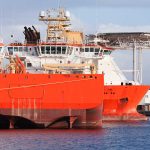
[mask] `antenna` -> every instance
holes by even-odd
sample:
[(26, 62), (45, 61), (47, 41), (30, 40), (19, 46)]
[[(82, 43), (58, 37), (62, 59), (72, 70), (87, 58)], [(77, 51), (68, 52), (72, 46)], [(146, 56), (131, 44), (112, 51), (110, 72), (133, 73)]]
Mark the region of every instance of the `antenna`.
[(96, 26), (96, 32), (95, 37), (96, 35), (95, 40), (97, 45), (98, 39), (98, 29), (99, 31), (98, 26), (98, 0), (96, 0), (96, 16), (95, 14), (96, 18), (95, 16), (96, 20), (95, 18)]
[(57, 9), (49, 9), (49, 10), (45, 12), (46, 11), (41, 11), (39, 16), (39, 20), (47, 24), (47, 41), (50, 41), (55, 42), (63, 40), (65, 35), (68, 30), (68, 28), (70, 25), (70, 14), (67, 10), (67, 13), (63, 8), (59, 8)]
[(1, 21), (0, 28), (0, 36), (2, 33), (2, 21), (3, 23), (2, 18), (3, 18), (2, 15), (2, 9), (4, 8), (1, 8), (0, 13), (0, 19), (1, 17), (0, 23)]
[(61, 0), (58, 0), (58, 8), (61, 8)]
[(99, 4), (99, 0), (96, 0), (96, 25), (97, 31), (99, 26), (98, 24), (98, 20), (100, 19), (98, 19), (99, 15), (98, 16), (99, 12), (98, 14), (99, 6), (98, 8)]

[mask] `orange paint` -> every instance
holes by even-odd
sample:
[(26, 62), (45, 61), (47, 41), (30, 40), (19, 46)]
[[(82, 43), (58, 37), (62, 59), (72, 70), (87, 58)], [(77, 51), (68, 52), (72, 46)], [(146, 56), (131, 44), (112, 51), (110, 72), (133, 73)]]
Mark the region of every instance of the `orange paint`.
[(145, 119), (147, 118), (140, 114), (139, 114), (136, 109), (138, 104), (139, 104), (142, 99), (148, 90), (149, 88), (149, 86), (136, 85), (126, 86), (121, 86), (113, 85), (111, 86), (105, 86), (104, 89), (104, 99), (103, 112), (103, 116), (104, 120), (140, 120)]
[(2, 43), (0, 43), (0, 46), (4, 46), (4, 44)]
[(103, 99), (104, 87), (103, 75), (69, 75), (51, 74), (52, 75), (43, 74), (0, 74), (0, 82), (1, 80), (0, 89), (0, 109), (24, 108), (24, 109), (29, 108), (34, 108), (34, 103), (36, 100), (36, 108), (45, 109), (88, 109), (96, 107), (101, 105), (102, 106)]

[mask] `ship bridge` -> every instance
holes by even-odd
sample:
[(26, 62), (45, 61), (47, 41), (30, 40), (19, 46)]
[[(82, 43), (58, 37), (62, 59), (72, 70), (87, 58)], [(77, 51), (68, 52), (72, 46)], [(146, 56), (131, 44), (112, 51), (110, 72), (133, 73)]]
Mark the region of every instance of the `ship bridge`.
[(99, 33), (96, 35), (88, 35), (87, 38), (88, 42), (93, 43), (98, 43), (98, 44), (107, 46), (112, 48), (116, 50), (128, 50), (132, 49), (133, 51), (133, 70), (129, 70), (133, 73), (133, 81), (138, 82), (141, 84), (142, 82), (142, 54), (143, 50), (147, 49), (148, 51), (150, 48), (150, 32), (119, 32), (115, 33)]

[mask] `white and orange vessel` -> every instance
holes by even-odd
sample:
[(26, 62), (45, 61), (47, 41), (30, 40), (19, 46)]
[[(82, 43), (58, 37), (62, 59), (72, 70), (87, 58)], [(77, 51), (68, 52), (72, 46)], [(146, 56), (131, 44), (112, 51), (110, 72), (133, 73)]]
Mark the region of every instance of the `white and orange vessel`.
[[(98, 128), (102, 126), (102, 115), (104, 92), (104, 74), (92, 74), (91, 65), (87, 64), (80, 63), (76, 64), (69, 63), (68, 55), (73, 56), (71, 55), (73, 46), (69, 44), (64, 45), (59, 43), (57, 46), (56, 42), (53, 46), (50, 44), (48, 45), (47, 54), (49, 54), (50, 50), (50, 46), (54, 48), (52, 51), (54, 55), (52, 61), (56, 60), (57, 64), (53, 64), (51, 67), (34, 60), (41, 59), (43, 63), (45, 59), (47, 62), (46, 55), (40, 57), (38, 53), (45, 53), (45, 50), (39, 49), (42, 44), (38, 41), (39, 40), (39, 33), (30, 29), (29, 28), (30, 32), (26, 31), (27, 45), (15, 44), (10, 44), (8, 47), (8, 53), (4, 56), (10, 60), (10, 62), (6, 68), (1, 68), (0, 73), (0, 129), (17, 128)], [(67, 57), (65, 67), (68, 69), (62, 69), (62, 65), (58, 66), (58, 61), (55, 54), (63, 61)], [(57, 20), (60, 21), (68, 21), (67, 15), (63, 20)], [(64, 15), (62, 10), (60, 10), (60, 18)], [(89, 74), (81, 73), (88, 70)], [(60, 25), (60, 28), (67, 26), (65, 25)], [(25, 61), (25, 65), (23, 64), (21, 60)], [(64, 64), (64, 62), (59, 62), (59, 64)], [(56, 40), (56, 34), (53, 40)], [(79, 50), (79, 46), (75, 47)], [(20, 57), (21, 53), (24, 57)], [(40, 44), (35, 44), (36, 41)], [(69, 45), (70, 47), (69, 52), (68, 49)], [(3, 45), (0, 46), (3, 48)]]
[(104, 78), (103, 74), (99, 75), (100, 74), (78, 74), (78, 71), (75, 75), (68, 72), (65, 74), (53, 74), (41, 72), (27, 72), (26, 68), (18, 56), (14, 57), (9, 56), (10, 62), (6, 68), (2, 68), (0, 72), (0, 129), (16, 128), (97, 128), (102, 126), (102, 114), (104, 90)]
[(144, 120), (147, 118), (145, 116), (141, 115), (137, 112), (136, 107), (148, 90), (150, 86), (138, 85), (136, 82), (128, 81), (124, 75), (115, 63), (111, 55), (113, 49), (103, 46), (91, 43), (85, 37), (82, 32), (71, 31), (69, 27), (70, 25), (70, 14), (62, 9), (53, 9), (46, 12), (43, 11), (40, 13), (39, 20), (44, 22), (48, 25), (47, 34), (47, 41), (43, 43), (40, 39), (40, 34), (33, 26), (33, 29), (25, 27), (25, 31), (24, 32), (26, 41), (25, 44), (21, 44), (13, 43), (8, 46), (8, 54), (14, 56), (17, 54), (24, 62), (29, 72), (33, 71), (37, 73), (44, 70), (45, 73), (60, 74), (67, 74), (68, 72), (72, 74), (104, 74), (104, 95), (103, 116), (103, 120)]

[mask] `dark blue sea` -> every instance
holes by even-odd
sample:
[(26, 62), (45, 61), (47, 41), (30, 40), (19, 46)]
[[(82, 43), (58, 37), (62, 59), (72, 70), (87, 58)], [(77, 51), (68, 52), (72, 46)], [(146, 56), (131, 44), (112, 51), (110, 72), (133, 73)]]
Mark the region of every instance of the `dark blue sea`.
[(146, 122), (132, 122), (104, 123), (102, 129), (94, 130), (39, 130), (1, 130), (0, 133), (0, 150), (150, 150), (150, 121)]

